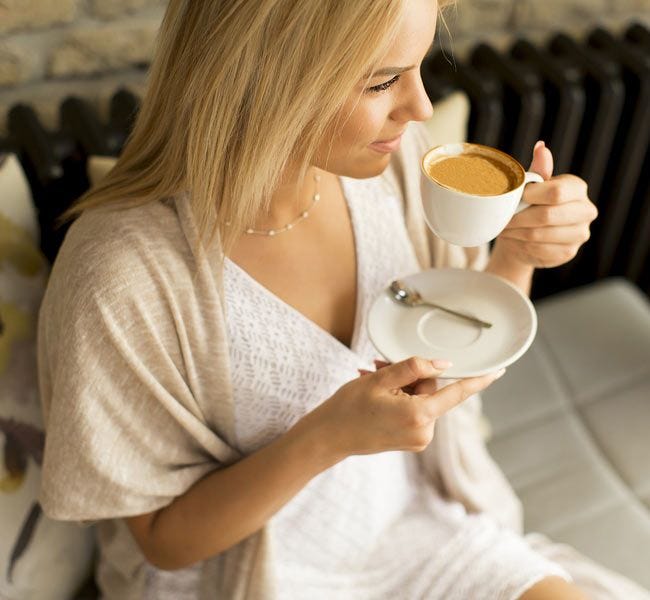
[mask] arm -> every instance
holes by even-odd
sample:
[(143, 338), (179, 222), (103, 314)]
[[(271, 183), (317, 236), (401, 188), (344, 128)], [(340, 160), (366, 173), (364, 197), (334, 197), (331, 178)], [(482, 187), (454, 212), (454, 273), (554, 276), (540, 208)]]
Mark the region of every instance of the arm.
[(132, 534), (149, 562), (159, 568), (169, 570), (182, 568), (222, 552), (260, 529), (266, 521), (293, 497), (315, 476), (336, 462), (327, 454), (319, 436), (300, 422), (285, 434), (267, 446), (230, 466), (213, 471), (198, 481), (184, 494), (165, 507), (154, 512), (125, 519)]
[(432, 393), (412, 395), (402, 391), (417, 383), (437, 376), (443, 371), (427, 360), (411, 358), (349, 382), (272, 443), (230, 466), (211, 472), (167, 506), (155, 512), (125, 519), (132, 534), (148, 561), (159, 568), (170, 570), (182, 568), (223, 552), (257, 531), (315, 476), (348, 456), (398, 450), (421, 451), (431, 442), (436, 418), (486, 387), (503, 372), (458, 381)]
[(526, 295), (530, 295), (534, 270), (533, 266), (520, 263), (511, 259), (497, 240), (491, 253), (489, 261), (485, 271), (502, 277), (514, 284)]

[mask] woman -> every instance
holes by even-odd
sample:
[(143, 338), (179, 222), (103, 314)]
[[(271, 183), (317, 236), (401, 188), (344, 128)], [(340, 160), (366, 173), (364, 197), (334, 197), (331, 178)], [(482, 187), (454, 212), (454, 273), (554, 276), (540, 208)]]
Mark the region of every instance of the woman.
[[(418, 212), (419, 179), (417, 160), (428, 144), (420, 124), (432, 114), (418, 71), (434, 36), (438, 7), (434, 0), (318, 0), (171, 0), (164, 21), (146, 95), (132, 136), (114, 170), (74, 208), (81, 215), (71, 227), (54, 267), (39, 321), (40, 382), (47, 425), (42, 494), (44, 511), (55, 518), (97, 523), (100, 551), (97, 578), (106, 598), (524, 598), (585, 598), (566, 568), (531, 547), (517, 530), (517, 503), (472, 430), (477, 399), (463, 403), (503, 373), (458, 381), (438, 390), (435, 379), (449, 363), (415, 358), (373, 371), (376, 354), (364, 331), (368, 304), (390, 279), (435, 264), (487, 269), (528, 290), (534, 267), (560, 265), (575, 255), (596, 215), (583, 181), (568, 175), (552, 178), (552, 157), (542, 145), (536, 149), (533, 165), (549, 182), (528, 187), (525, 200), (535, 206), (514, 217), (488, 261), (486, 249), (455, 249), (428, 235)], [(494, 492), (490, 512), (478, 512), (484, 496), (459, 489), (445, 464), (443, 443), (463, 453), (471, 444), (490, 475), (477, 487)], [(453, 414), (469, 420), (467, 444), (457, 442)], [(637, 589), (611, 573), (611, 581)]]

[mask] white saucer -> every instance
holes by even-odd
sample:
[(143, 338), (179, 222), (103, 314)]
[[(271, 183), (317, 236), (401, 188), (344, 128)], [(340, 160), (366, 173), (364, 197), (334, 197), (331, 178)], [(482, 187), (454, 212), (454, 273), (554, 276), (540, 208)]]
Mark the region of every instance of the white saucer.
[(404, 283), (420, 292), (423, 298), (492, 323), (492, 328), (484, 328), (440, 310), (427, 307), (408, 307), (400, 305), (393, 300), (388, 289), (377, 298), (371, 307), (368, 318), (368, 330), (371, 341), (382, 355), (391, 362), (397, 362), (412, 356), (450, 360), (454, 365), (445, 371), (441, 378), (466, 378), (490, 373), (511, 365), (523, 355), (534, 339), (537, 328), (537, 316), (531, 301), (512, 284), (501, 278), (487, 273), (460, 269), (431, 269), (402, 278)]

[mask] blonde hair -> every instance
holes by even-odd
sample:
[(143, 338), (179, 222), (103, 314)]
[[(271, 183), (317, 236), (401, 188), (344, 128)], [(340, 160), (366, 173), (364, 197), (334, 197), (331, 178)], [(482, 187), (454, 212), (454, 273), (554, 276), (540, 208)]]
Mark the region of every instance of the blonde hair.
[(328, 126), (358, 83), (382, 57), (396, 34), (405, 0), (212, 0), (170, 0), (158, 37), (147, 88), (133, 131), (113, 169), (100, 183), (86, 193), (62, 217), (67, 220), (89, 208), (110, 203), (132, 206), (188, 192), (201, 238), (210, 243), (218, 236), (225, 254), (239, 235), (267, 206), (288, 161), (300, 157), (299, 177), (303, 179)]

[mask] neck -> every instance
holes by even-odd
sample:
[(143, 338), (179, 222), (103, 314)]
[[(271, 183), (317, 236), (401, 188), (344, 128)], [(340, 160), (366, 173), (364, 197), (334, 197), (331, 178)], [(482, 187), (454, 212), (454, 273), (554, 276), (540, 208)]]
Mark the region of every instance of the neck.
[(314, 195), (317, 191), (318, 183), (314, 180), (315, 175), (322, 175), (322, 170), (312, 166), (308, 169), (306, 177), (300, 181), (296, 172), (288, 171), (281, 179), (281, 183), (273, 193), (268, 212), (260, 214), (252, 228), (264, 230), (281, 228), (294, 220), (304, 211), (308, 210), (312, 207)]

